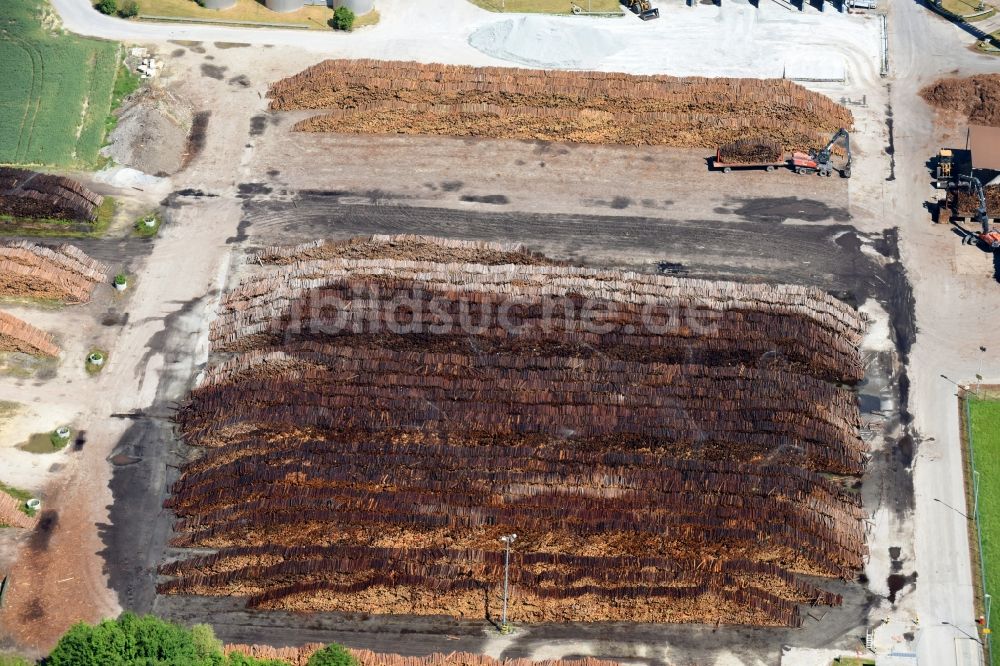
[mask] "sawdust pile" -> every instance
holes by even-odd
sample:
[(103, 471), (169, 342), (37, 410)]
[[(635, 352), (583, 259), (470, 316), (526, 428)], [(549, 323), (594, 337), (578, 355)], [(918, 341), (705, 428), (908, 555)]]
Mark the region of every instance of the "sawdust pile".
[[(527, 659), (511, 659), (497, 660), (485, 655), (460, 652), (452, 652), (447, 654), (437, 653), (425, 656), (406, 656), (395, 654), (376, 653), (368, 650), (347, 648), (349, 652), (357, 659), (359, 666), (620, 666), (617, 662), (585, 657), (580, 659), (532, 661)], [(324, 644), (309, 644), (299, 647), (286, 647), (278, 648), (262, 645), (228, 644), (223, 648), (226, 655), (236, 652), (261, 659), (280, 659), (292, 666), (307, 666), (308, 659), (315, 652), (324, 647)]]
[(109, 268), (100, 262), (93, 260), (75, 246), (65, 244), (52, 248), (23, 241), (0, 243), (0, 297), (50, 299), (73, 303), (88, 302), (95, 285), (107, 281)]
[[(164, 565), (160, 593), (243, 596), (249, 608), (497, 617), (503, 568), (502, 534), (515, 533), (510, 612), (517, 622), (609, 621), (707, 622), (797, 627), (800, 603), (839, 605), (841, 599), (800, 575), (852, 578), (865, 559), (861, 498), (836, 479), (863, 474), (866, 456), (855, 394), (843, 387), (864, 377), (858, 349), (866, 323), (854, 309), (815, 288), (705, 281), (558, 265), (448, 262), (447, 257), (531, 256), (520, 247), (405, 237), (371, 237), (349, 243), (264, 251), (261, 257), (304, 260), (284, 266), (266, 266), (224, 297), (209, 336), (217, 359), (178, 416), (184, 437), (206, 453), (185, 466), (166, 505), (177, 515), (173, 546), (217, 551)], [(434, 262), (400, 257), (401, 246), (425, 256), (436, 243)], [(350, 255), (314, 259), (311, 249), (350, 249)]]
[(965, 78), (951, 78), (939, 80), (921, 90), (920, 95), (931, 105), (945, 112), (962, 114), (972, 124), (1000, 127), (1000, 74), (984, 74)]
[(616, 73), (548, 71), (358, 60), (354, 61), (328, 60), (274, 84), (269, 91), (272, 110), (328, 109), (328, 113), (297, 122), (295, 129), (303, 131), (384, 134), (418, 134), (577, 142), (581, 143), (701, 147), (725, 144), (753, 133), (792, 149), (807, 149), (840, 127), (850, 127), (853, 121), (850, 111), (827, 98), (788, 80), (681, 78), (662, 76), (636, 76)]
[(103, 197), (91, 191), (78, 182), (68, 178), (8, 167), (0, 167), (0, 215), (7, 215), (19, 218), (63, 219), (91, 222), (97, 219), (97, 210), (103, 201)]
[(59, 355), (59, 349), (49, 334), (5, 312), (0, 311), (0, 352), (18, 352), (36, 355), (55, 357)]

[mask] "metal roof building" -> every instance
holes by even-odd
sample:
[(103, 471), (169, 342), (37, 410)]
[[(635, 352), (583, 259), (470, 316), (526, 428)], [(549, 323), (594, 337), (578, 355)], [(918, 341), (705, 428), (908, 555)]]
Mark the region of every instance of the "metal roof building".
[(969, 125), (967, 137), (967, 148), (972, 152), (972, 167), (977, 170), (983, 170), (1000, 171), (1000, 127), (992, 127), (976, 125)]

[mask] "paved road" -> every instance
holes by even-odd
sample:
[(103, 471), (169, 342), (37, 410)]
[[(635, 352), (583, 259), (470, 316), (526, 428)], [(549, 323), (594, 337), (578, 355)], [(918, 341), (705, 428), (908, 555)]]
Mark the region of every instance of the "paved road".
[[(662, 21), (643, 22), (630, 15), (621, 18), (531, 17), (530, 35), (515, 42), (544, 44), (520, 62), (499, 60), (470, 47), (467, 39), (477, 29), (509, 18), (481, 10), (465, 0), (379, 0), (380, 24), (351, 34), (317, 31), (267, 29), (127, 21), (101, 15), (92, 8), (89, 0), (51, 0), (68, 30), (81, 34), (133, 42), (162, 42), (173, 40), (245, 43), (293, 47), (334, 57), (383, 59), (482, 65), (522, 65), (566, 68), (566, 58), (579, 58), (581, 54), (569, 52), (560, 60), (548, 60), (552, 40), (581, 26), (599, 29), (619, 49), (590, 67), (597, 70), (652, 74), (765, 77), (798, 76), (808, 79), (834, 77), (868, 78), (878, 71), (879, 28), (873, 19), (812, 10), (790, 13), (768, 2), (757, 9), (745, 2), (726, 2), (724, 7), (706, 6), (687, 7), (679, 3), (662, 4)], [(703, 49), (704, 44), (717, 40), (720, 34), (726, 35), (726, 49)], [(809, 34), (814, 48), (803, 51), (798, 45), (802, 34)]]
[[(954, 385), (941, 378), (941, 373), (965, 382), (974, 378), (980, 358), (979, 341), (988, 341), (998, 321), (984, 312), (982, 303), (997, 297), (997, 286), (982, 269), (978, 275), (958, 275), (956, 270), (964, 261), (982, 259), (956, 253), (954, 235), (947, 229), (930, 224), (922, 202), (931, 196), (924, 164), (942, 142), (927, 105), (915, 101), (919, 88), (941, 76), (996, 71), (997, 61), (966, 48), (973, 40), (968, 34), (916, 3), (908, 0), (890, 4), (890, 46), (894, 75), (891, 101), (894, 113), (897, 178), (888, 189), (887, 208), (904, 232), (900, 249), (916, 294), (918, 335), (909, 366), (914, 432), (921, 438), (914, 473), (916, 495), (914, 552), (919, 573), (914, 614), (920, 618), (919, 664), (972, 666), (981, 662), (981, 652), (961, 633), (978, 634), (973, 615), (973, 594), (966, 521), (945, 506), (965, 507), (958, 415)], [(987, 359), (983, 371), (989, 380), (1000, 379), (1000, 365)]]

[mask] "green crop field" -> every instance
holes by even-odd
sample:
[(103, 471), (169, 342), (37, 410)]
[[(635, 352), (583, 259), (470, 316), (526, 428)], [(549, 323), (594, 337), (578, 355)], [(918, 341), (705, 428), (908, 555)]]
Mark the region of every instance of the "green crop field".
[[(1000, 399), (980, 399), (970, 396), (968, 402), (975, 468), (979, 473), (979, 508), (986, 589), (992, 598), (1000, 598), (1000, 530)], [(991, 661), (994, 666), (1000, 666), (1000, 650), (995, 642)], [(977, 569), (979, 562), (973, 562)]]
[(111, 111), (112, 91), (118, 66), (120, 46), (114, 42), (82, 38), (66, 33), (55, 33), (43, 27), (43, 14), (52, 11), (45, 0), (3, 0), (0, 24), (0, 128), (0, 163), (57, 166), (93, 166), (103, 141), (107, 117)]

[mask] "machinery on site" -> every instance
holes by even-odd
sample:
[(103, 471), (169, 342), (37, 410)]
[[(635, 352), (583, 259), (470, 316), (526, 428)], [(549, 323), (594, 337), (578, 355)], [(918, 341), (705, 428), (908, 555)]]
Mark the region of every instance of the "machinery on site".
[(968, 231), (963, 238), (963, 244), (975, 244), (978, 240), (991, 250), (995, 250), (1000, 247), (1000, 230), (990, 226), (990, 220), (987, 209), (987, 201), (982, 183), (979, 179), (974, 176), (959, 175), (954, 189), (971, 192), (977, 198), (977, 207), (971, 220), (980, 226), (980, 231)]
[(825, 177), (830, 177), (836, 169), (832, 162), (834, 148), (839, 143), (843, 143), (846, 161), (843, 167), (839, 170), (842, 178), (851, 178), (852, 155), (849, 132), (842, 127), (834, 134), (826, 145), (818, 151), (811, 150), (807, 153), (796, 152), (792, 154), (791, 165), (794, 171), (799, 174), (809, 174), (813, 173)]
[(841, 142), (844, 148), (846, 161), (839, 171), (843, 178), (851, 178), (852, 154), (850, 144), (850, 135), (846, 129), (841, 128), (832, 137), (825, 146), (818, 151), (812, 150), (808, 152), (795, 151), (789, 156), (779, 160), (764, 162), (728, 162), (723, 160), (721, 148), (717, 149), (716, 155), (713, 161), (713, 167), (727, 173), (734, 169), (744, 169), (763, 168), (770, 172), (779, 167), (787, 167), (799, 174), (814, 174), (827, 177), (831, 176), (837, 170), (833, 163), (834, 148)]
[(941, 148), (933, 160), (934, 188), (950, 188), (957, 182), (959, 175), (972, 175), (971, 154), (969, 150), (950, 148)]
[(624, 4), (633, 12), (637, 14), (643, 21), (659, 18), (659, 8), (653, 7), (650, 0), (619, 0)]

